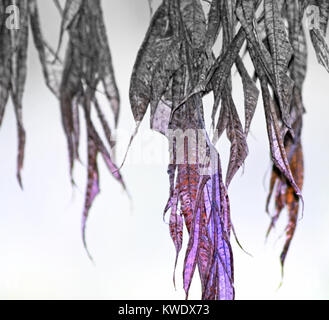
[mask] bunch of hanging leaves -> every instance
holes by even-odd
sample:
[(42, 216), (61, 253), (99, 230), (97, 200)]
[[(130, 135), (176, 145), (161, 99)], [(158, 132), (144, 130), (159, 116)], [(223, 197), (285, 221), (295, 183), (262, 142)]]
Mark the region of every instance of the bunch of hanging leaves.
[[(17, 124), (18, 138), (17, 177), (21, 188), (22, 184), (21, 173), (24, 161), (24, 153), (26, 136), (23, 124), (22, 113), (22, 103), (27, 71), (27, 57), (29, 34), (29, 29), (31, 28), (35, 46), (38, 52), (44, 75), (47, 84), (55, 93), (59, 77), (58, 70), (56, 64), (52, 65), (46, 62), (53, 56), (53, 52), (45, 40), (40, 27), (40, 23), (36, 0), (23, 0), (19, 1), (1, 0), (0, 3), (0, 71), (1, 75), (0, 80), (0, 127), (2, 122), (9, 97), (11, 97), (15, 110)], [(13, 10), (8, 12), (8, 8)], [(10, 13), (12, 17), (8, 16)]]
[[(80, 159), (79, 154), (80, 130), (80, 108), (84, 115), (87, 134), (88, 166), (87, 183), (82, 225), (83, 241), (86, 248), (85, 235), (85, 228), (89, 210), (95, 197), (99, 192), (99, 176), (97, 162), (97, 156), (101, 155), (113, 176), (125, 187), (122, 178), (114, 161), (115, 134), (114, 130), (117, 126), (119, 114), (120, 98), (115, 79), (100, 0), (67, 0), (63, 9), (59, 1), (54, 1), (62, 17), (58, 50), (54, 51), (48, 44), (43, 37), (36, 0), (22, 0), (18, 1), (0, 0), (0, 125), (3, 118), (5, 108), (10, 94), (14, 105), (17, 121), (19, 144), (17, 177), (21, 185), (21, 170), (23, 166), (25, 138), (25, 133), (22, 120), (22, 101), (27, 69), (27, 57), (29, 26), (31, 26), (34, 42), (39, 55), (46, 84), (58, 99), (60, 103), (63, 127), (67, 139), (71, 179), (73, 184), (73, 170), (75, 161)], [(114, 127), (112, 130), (97, 99), (98, 91), (107, 97), (112, 111)], [(18, 9), (19, 25), (17, 29), (8, 27), (6, 23), (7, 15), (6, 8), (14, 4)], [(64, 62), (58, 56), (65, 31), (68, 35), (68, 40)], [(102, 134), (97, 131), (95, 121), (91, 116), (95, 113), (101, 128)], [(103, 85), (103, 90), (99, 89), (99, 85)]]
[[(171, 161), (168, 167), (170, 193), (165, 212), (170, 211), (169, 225), (170, 233), (178, 255), (182, 247), (184, 222), (189, 235), (183, 270), (184, 289), (187, 297), (194, 272), (198, 268), (202, 286), (202, 299), (234, 299), (233, 257), (230, 243), (231, 223), (227, 190), (234, 176), (243, 164), (248, 154), (247, 136), (261, 92), (273, 168), (267, 205), (268, 212), (270, 201), (274, 197), (275, 209), (268, 232), (274, 225), (285, 207), (288, 211), (288, 224), (286, 228), (286, 240), (281, 256), (282, 267), (296, 227), (300, 204), (303, 200), (301, 191), (303, 183), (303, 155), (301, 142), (302, 120), (304, 109), (302, 94), (307, 65), (306, 33), (303, 24), (304, 11), (312, 9), (320, 15), (311, 17), (320, 21), (319, 25), (310, 23), (310, 37), (320, 63), (328, 70), (329, 64), (329, 50), (325, 40), (328, 23), (329, 5), (327, 0), (217, 0), (207, 1), (210, 7), (206, 16), (201, 0), (163, 0), (153, 16), (145, 38), (138, 53), (131, 78), (130, 99), (133, 114), (138, 126), (150, 105), (151, 113), (150, 126), (155, 130), (167, 136), (170, 142)], [(214, 147), (225, 130), (231, 145), (229, 162), (224, 183), (218, 151)], [(244, 98), (244, 125), (241, 120), (232, 93), (232, 73), (236, 69), (242, 81)], [(213, 93), (214, 101), (212, 116), (212, 124), (215, 135), (210, 139), (205, 126), (202, 100), (205, 94)], [(210, 173), (203, 171), (209, 160), (217, 159)], [(249, 55), (253, 68), (248, 70), (245, 60)], [(177, 131), (182, 133), (183, 141), (170, 134)], [(214, 49), (216, 43), (220, 44), (219, 54), (215, 56)], [(183, 134), (195, 130), (195, 136)], [(193, 160), (189, 161), (194, 154), (199, 154)]]
[[(59, 90), (59, 97), (63, 124), (68, 146), (71, 177), (73, 173), (74, 162), (79, 159), (79, 138), (80, 107), (83, 111), (87, 133), (88, 171), (86, 192), (82, 225), (83, 241), (86, 249), (85, 228), (89, 210), (96, 196), (99, 192), (99, 175), (97, 161), (97, 156), (101, 155), (107, 167), (115, 179), (125, 188), (123, 180), (114, 160), (115, 136), (113, 131), (97, 98), (97, 93), (103, 93), (109, 102), (114, 118), (114, 130), (117, 126), (119, 114), (120, 100), (113, 69), (112, 62), (100, 0), (67, 0), (63, 11), (59, 45), (60, 48), (64, 32), (68, 32), (68, 41)], [(97, 130), (93, 114), (97, 116), (102, 132), (102, 136)], [(102, 91), (98, 88), (102, 85)]]

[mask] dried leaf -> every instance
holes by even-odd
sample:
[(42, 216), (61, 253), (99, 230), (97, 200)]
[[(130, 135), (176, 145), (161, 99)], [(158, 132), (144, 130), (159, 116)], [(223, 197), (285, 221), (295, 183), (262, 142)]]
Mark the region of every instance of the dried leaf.
[(206, 46), (207, 50), (211, 51), (216, 41), (220, 31), (221, 24), (220, 5), (220, 1), (218, 0), (212, 0), (208, 16), (207, 30), (206, 35)]
[(272, 58), (272, 65), (276, 91), (278, 95), (279, 104), (282, 115), (282, 119), (286, 126), (290, 128), (291, 127), (290, 114), (290, 106), (292, 93), (293, 83), (286, 75), (287, 73), (288, 65), (292, 56), (292, 48), (288, 38), (287, 32), (286, 32), (283, 20), (280, 13), (277, 1), (273, 0), (264, 0), (265, 22), (267, 37)]
[(29, 9), (31, 28), (35, 46), (37, 48), (45, 80), (47, 85), (52, 92), (58, 97), (59, 95), (60, 79), (62, 71), (62, 64), (56, 56), (55, 52), (51, 48), (45, 41), (42, 32), (40, 22), (39, 14), (36, 0), (30, 0), (28, 4), (29, 4)]
[(227, 135), (231, 143), (231, 147), (229, 163), (227, 172), (226, 177), (226, 187), (228, 187), (233, 178), (235, 174), (243, 164), (249, 152), (246, 140), (246, 136), (243, 129), (233, 100), (231, 96), (227, 96), (228, 101), (225, 102), (228, 104), (229, 112), (229, 120), (227, 130)]
[(249, 75), (241, 59), (237, 57), (236, 64), (237, 68), (242, 80), (244, 92), (245, 110), (245, 127), (244, 132), (246, 137), (247, 136), (249, 132), (250, 127), (253, 117), (254, 116), (257, 104), (259, 95), (259, 91), (256, 85)]
[(328, 45), (325, 40), (323, 36), (319, 31), (320, 30), (311, 30), (310, 33), (312, 42), (317, 55), (318, 62), (325, 67), (325, 68), (329, 73), (329, 50)]
[(154, 73), (162, 59), (168, 54), (170, 47), (175, 40), (175, 26), (171, 12), (172, 12), (170, 1), (163, 1), (163, 2), (154, 14), (152, 18), (151, 23), (142, 45), (138, 53), (131, 78), (130, 89), (130, 98), (131, 106), (135, 121), (141, 121), (143, 118), (151, 99), (151, 87)]

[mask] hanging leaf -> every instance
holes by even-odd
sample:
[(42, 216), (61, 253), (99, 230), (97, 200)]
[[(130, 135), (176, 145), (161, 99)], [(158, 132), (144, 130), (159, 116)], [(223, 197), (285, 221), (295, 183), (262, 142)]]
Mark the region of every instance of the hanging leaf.
[(205, 45), (206, 25), (206, 21), (203, 9), (200, 0), (181, 0), (180, 3), (181, 16), (185, 27), (187, 31), (187, 35), (186, 39), (191, 46), (196, 50), (203, 49)]
[(318, 62), (325, 67), (329, 73), (329, 50), (328, 45), (325, 39), (327, 32), (329, 17), (329, 5), (327, 1), (323, 0), (316, 0), (308, 4), (312, 5), (311, 9), (310, 18), (312, 21), (309, 22), (311, 40), (317, 56)]
[(275, 86), (278, 97), (283, 122), (290, 128), (291, 126), (291, 122), (289, 116), (289, 109), (291, 101), (293, 82), (286, 76), (289, 62), (292, 56), (292, 49), (285, 28), (284, 23), (281, 17), (277, 1), (271, 0), (264, 0), (265, 22), (267, 37), (272, 57), (272, 65), (275, 81)]
[[(295, 232), (299, 210), (299, 199), (290, 183), (276, 171), (276, 168), (273, 168), (270, 190), (267, 203), (267, 207), (268, 207), (271, 197), (274, 196), (276, 212), (271, 219), (271, 223), (267, 231), (267, 235), (270, 233), (271, 229), (275, 227), (276, 223), (280, 216), (282, 210), (286, 207), (288, 211), (288, 223), (286, 229), (286, 239), (280, 258), (281, 264), (283, 269), (285, 260), (290, 244)], [(287, 136), (285, 146), (293, 176), (299, 188), (302, 189), (304, 175), (303, 154), (299, 136), (297, 139), (293, 139), (289, 136)]]
[(25, 138), (25, 131), (23, 127), (22, 103), (27, 71), (27, 60), (28, 38), (28, 23), (29, 19), (27, 1), (22, 1), (19, 6), (20, 12), (20, 30), (10, 29), (11, 45), (11, 95), (15, 110), (18, 134), (18, 147), (17, 170), (17, 177), (20, 185), (22, 188), (21, 172), (24, 160)]
[(292, 61), (290, 67), (291, 78), (293, 79), (295, 85), (294, 89), (298, 88), (301, 92), (304, 81), (306, 76), (307, 66), (307, 47), (305, 33), (299, 11), (303, 10), (302, 9), (297, 1), (287, 1), (287, 17), (289, 29), (289, 39), (291, 43), (293, 50), (293, 56)]
[(226, 186), (228, 187), (238, 169), (242, 166), (249, 152), (246, 140), (246, 136), (244, 132), (235, 106), (233, 100), (230, 95), (227, 102), (229, 110), (230, 110), (229, 115), (229, 120), (227, 130), (227, 135), (231, 143), (231, 147), (229, 163), (227, 172), (226, 177)]
[(66, 0), (65, 5), (65, 7), (62, 13), (62, 19), (60, 31), (59, 42), (57, 52), (58, 52), (61, 46), (62, 41), (64, 33), (70, 26), (77, 15), (82, 6), (84, 0)]
[(46, 83), (50, 90), (58, 97), (59, 95), (60, 79), (62, 71), (62, 64), (58, 57), (56, 57), (55, 52), (51, 48), (46, 42), (42, 33), (38, 9), (36, 0), (28, 0), (31, 28), (35, 46), (37, 49), (43, 72)]
[[(174, 12), (174, 2), (164, 1), (163, 2), (154, 14), (152, 18), (151, 23), (142, 45), (138, 53), (131, 78), (130, 89), (130, 98), (131, 106), (134, 117), (137, 122), (142, 120), (149, 104), (151, 99), (151, 92), (153, 76), (162, 60), (170, 53), (169, 49), (175, 40), (175, 34), (177, 31)], [(166, 85), (162, 85), (162, 88), (166, 89)]]
[(329, 72), (329, 50), (328, 45), (325, 40), (323, 36), (319, 31), (320, 30), (311, 30), (310, 33), (312, 42), (317, 55), (318, 62), (325, 67), (328, 72)]
[(218, 0), (212, 0), (208, 16), (208, 21), (207, 26), (205, 46), (209, 52), (211, 51), (216, 41), (220, 31), (221, 24), (220, 5), (220, 1)]
[(246, 137), (248, 135), (251, 123), (254, 116), (258, 100), (259, 95), (259, 91), (256, 85), (249, 75), (241, 59), (237, 57), (236, 64), (237, 68), (242, 80), (243, 85), (245, 110), (245, 126), (244, 131)]

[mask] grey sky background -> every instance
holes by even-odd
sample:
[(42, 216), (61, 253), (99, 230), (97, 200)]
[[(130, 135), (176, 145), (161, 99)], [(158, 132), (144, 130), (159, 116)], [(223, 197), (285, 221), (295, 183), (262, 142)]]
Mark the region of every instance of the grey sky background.
[[(97, 266), (89, 261), (82, 245), (80, 228), (86, 176), (83, 165), (77, 165), (75, 172), (78, 188), (72, 189), (69, 178), (67, 149), (60, 118), (59, 104), (44, 84), (38, 58), (31, 39), (29, 57), (29, 70), (24, 101), (24, 121), (27, 134), (26, 157), (23, 175), (24, 191), (20, 190), (15, 178), (17, 144), (15, 119), (12, 104), (8, 104), (0, 136), (0, 153), (2, 161), (0, 168), (0, 299), (60, 298), (119, 299), (183, 299), (182, 276), (183, 249), (176, 272), (177, 292), (172, 282), (175, 251), (167, 226), (162, 220), (162, 214), (169, 192), (166, 163), (168, 159), (166, 138), (149, 130), (148, 114), (130, 151), (123, 173), (133, 200), (132, 205), (100, 160), (101, 193), (97, 198), (91, 211), (87, 229), (87, 241)], [(246, 161), (244, 171), (237, 174), (229, 191), (231, 204), (232, 217), (240, 242), (253, 257), (248, 256), (239, 249), (233, 240), (236, 292), (236, 299), (329, 299), (329, 182), (328, 103), (329, 77), (324, 68), (318, 65), (312, 47), (309, 51), (309, 68), (304, 94), (306, 109), (303, 138), (305, 158), (304, 216), (300, 221), (286, 261), (285, 275), (282, 287), (277, 291), (281, 278), (279, 255), (284, 240), (283, 231), (287, 215), (282, 215), (278, 227), (265, 244), (265, 233), (270, 221), (264, 210), (270, 171), (269, 151), (262, 103), (258, 104), (249, 139), (250, 154)], [(116, 76), (122, 99), (119, 136), (118, 162), (121, 162), (129, 137), (135, 128), (128, 98), (129, 80), (133, 64), (149, 23), (150, 15), (147, 0), (104, 0), (103, 6)], [(54, 47), (58, 44), (59, 16), (51, 0), (40, 1), (42, 23), (45, 34)], [(223, 141), (218, 147), (226, 170), (229, 148), (228, 143)], [(234, 82), (237, 106), (242, 110), (241, 84), (238, 78)], [(199, 281), (197, 273), (191, 289), (190, 298), (200, 299)], [(210, 113), (212, 99), (208, 96), (205, 100), (206, 114)], [(85, 160), (85, 142), (81, 147), (81, 154)]]

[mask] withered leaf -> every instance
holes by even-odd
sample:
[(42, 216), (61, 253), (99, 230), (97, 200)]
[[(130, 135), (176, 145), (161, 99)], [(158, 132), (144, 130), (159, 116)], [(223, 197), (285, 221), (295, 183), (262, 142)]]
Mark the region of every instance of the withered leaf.
[(283, 122), (290, 128), (291, 126), (289, 115), (291, 99), (293, 87), (293, 82), (286, 76), (289, 62), (292, 56), (292, 50), (284, 24), (283, 20), (280, 13), (277, 1), (273, 0), (264, 0), (265, 22), (267, 37), (272, 58), (272, 65), (276, 91), (278, 95), (279, 104), (282, 115)]
[(228, 187), (238, 169), (242, 166), (249, 152), (246, 140), (246, 136), (244, 131), (232, 97), (233, 96), (227, 95), (226, 98), (229, 101), (226, 101), (229, 111), (229, 118), (227, 130), (227, 135), (231, 143), (231, 147), (229, 163), (227, 172), (226, 177), (226, 186)]
[(248, 135), (251, 123), (254, 116), (258, 100), (259, 95), (259, 91), (255, 83), (251, 78), (248, 73), (241, 59), (242, 58), (237, 57), (236, 64), (237, 68), (242, 80), (244, 92), (245, 115), (245, 125), (244, 132), (246, 136)]
[(129, 93), (130, 97), (131, 106), (135, 121), (141, 121), (143, 118), (151, 99), (151, 89), (154, 73), (164, 57), (168, 54), (170, 47), (175, 40), (175, 33), (176, 19), (174, 3), (167, 1), (163, 1), (163, 2), (154, 14), (152, 18), (151, 23), (142, 45), (138, 53), (131, 78), (130, 89)]

